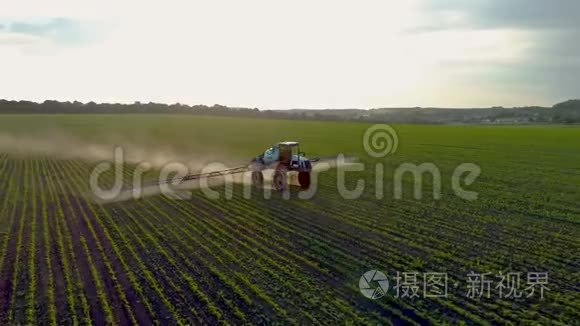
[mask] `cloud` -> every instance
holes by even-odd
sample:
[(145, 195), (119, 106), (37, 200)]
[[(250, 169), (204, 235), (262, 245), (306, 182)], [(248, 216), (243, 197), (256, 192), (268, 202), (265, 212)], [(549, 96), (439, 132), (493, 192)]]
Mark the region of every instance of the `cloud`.
[(530, 64), (536, 63), (542, 65), (553, 63), (579, 64), (577, 59), (580, 55), (580, 23), (580, 0), (560, 0), (556, 2), (540, 0), (512, 0), (508, 1), (494, 0), (473, 0), (469, 1), (449, 0), (436, 0), (423, 3), (422, 10), (427, 23), (421, 23), (410, 31), (425, 33), (436, 33), (445, 31), (472, 30), (480, 31), (507, 30), (519, 31), (526, 35), (526, 58), (520, 58)]
[(28, 21), (24, 20), (13, 21), (5, 24), (5, 28), (0, 28), (0, 39), (3, 39), (5, 45), (12, 39), (14, 44), (31, 43), (26, 41), (36, 42), (39, 38), (60, 45), (76, 45), (85, 43), (90, 41), (92, 37), (90, 29), (88, 25), (72, 19), (66, 18), (49, 18), (51, 19), (33, 20)]
[[(580, 29), (580, 1), (574, 0), (547, 1), (543, 0), (511, 0), (507, 1), (495, 0), (472, 0), (468, 1), (454, 0), (436, 0), (423, 3), (423, 9), (435, 15), (435, 24), (431, 27), (436, 28), (438, 24), (440, 28), (451, 27), (495, 28), (554, 29)], [(449, 17), (456, 17), (455, 22), (449, 22)]]
[(578, 29), (574, 20), (578, 13), (576, 0), (562, 0), (557, 3), (532, 0), (444, 1), (426, 0), (347, 2), (329, 0), (316, 2), (298, 1), (283, 4), (265, 0), (227, 1), (228, 10), (224, 10), (224, 1), (171, 0), (167, 3), (105, 0), (88, 4), (72, 0), (55, 0), (45, 4), (27, 0), (21, 0), (2, 10), (0, 18), (0, 71), (11, 78), (0, 79), (3, 96), (14, 98), (123, 102), (147, 101), (197, 103), (268, 108), (319, 107), (454, 106), (522, 105), (529, 104), (551, 105), (557, 101), (580, 94)]
[[(576, 98), (580, 92), (580, 42), (580, 1), (576, 0), (545, 1), (541, 0), (473, 0), (469, 1), (449, 0), (423, 1), (420, 8), (423, 19), (415, 26), (405, 31), (410, 37), (419, 36), (426, 38), (435, 38), (440, 35), (462, 32), (472, 36), (473, 41), (482, 44), (486, 41), (480, 37), (486, 33), (500, 33), (505, 36), (509, 32), (517, 37), (498, 42), (481, 55), (474, 53), (462, 53), (458, 56), (442, 62), (442, 69), (456, 85), (477, 84), (481, 89), (492, 90), (497, 93), (510, 92), (542, 98), (546, 104), (568, 98)], [(493, 53), (501, 53), (501, 44), (505, 44), (510, 54), (499, 60), (493, 60)]]

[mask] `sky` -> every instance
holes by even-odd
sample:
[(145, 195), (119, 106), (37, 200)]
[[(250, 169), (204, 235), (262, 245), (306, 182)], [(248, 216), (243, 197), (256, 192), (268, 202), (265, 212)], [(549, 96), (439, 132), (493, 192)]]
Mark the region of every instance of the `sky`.
[(215, 1), (176, 0), (156, 1), (0, 0), (0, 98), (41, 101), (48, 99), (122, 103), (147, 102), (222, 105), (269, 109), (312, 108), (367, 108), (411, 106), (468, 107), (551, 105), (580, 95), (580, 0), (446, 0), (277, 1), (273, 0)]

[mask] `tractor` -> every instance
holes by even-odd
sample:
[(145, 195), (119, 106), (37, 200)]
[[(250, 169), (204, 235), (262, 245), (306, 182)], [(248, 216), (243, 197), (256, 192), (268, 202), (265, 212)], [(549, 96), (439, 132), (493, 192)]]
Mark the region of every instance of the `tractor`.
[(158, 185), (177, 182), (182, 183), (190, 181), (242, 173), (251, 172), (252, 185), (262, 189), (264, 182), (263, 170), (274, 170), (272, 181), (273, 188), (278, 191), (283, 191), (288, 190), (288, 176), (297, 177), (298, 184), (304, 190), (309, 189), (311, 182), (312, 163), (326, 160), (328, 159), (310, 158), (306, 158), (304, 152), (300, 151), (299, 143), (294, 141), (284, 141), (276, 144), (267, 149), (264, 153), (252, 159), (249, 164), (217, 171), (203, 173), (189, 174), (179, 178), (156, 183)]
[(298, 176), (298, 183), (302, 189), (308, 189), (310, 186), (310, 173), (312, 169), (312, 163), (318, 160), (306, 158), (304, 153), (300, 151), (299, 143), (294, 141), (284, 141), (276, 144), (269, 148), (262, 154), (254, 158), (250, 163), (248, 168), (252, 173), (251, 177), (253, 186), (262, 187), (264, 182), (263, 170), (268, 169), (274, 169), (272, 184), (275, 190), (282, 191), (288, 189), (288, 172), (297, 172)]

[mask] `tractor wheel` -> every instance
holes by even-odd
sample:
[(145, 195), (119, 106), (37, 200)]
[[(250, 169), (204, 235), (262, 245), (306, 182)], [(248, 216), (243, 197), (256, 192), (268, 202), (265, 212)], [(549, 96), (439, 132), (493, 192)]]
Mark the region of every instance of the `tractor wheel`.
[(251, 176), (252, 180), (252, 184), (254, 187), (261, 188), (263, 187), (264, 180), (263, 173), (260, 171), (254, 171)]
[(310, 186), (310, 173), (308, 172), (299, 172), (298, 175), (298, 179), (300, 186), (303, 190), (307, 190)]
[(278, 191), (282, 191), (286, 190), (288, 186), (287, 183), (287, 179), (286, 170), (282, 169), (278, 169), (274, 172), (273, 181), (273, 185), (274, 189)]

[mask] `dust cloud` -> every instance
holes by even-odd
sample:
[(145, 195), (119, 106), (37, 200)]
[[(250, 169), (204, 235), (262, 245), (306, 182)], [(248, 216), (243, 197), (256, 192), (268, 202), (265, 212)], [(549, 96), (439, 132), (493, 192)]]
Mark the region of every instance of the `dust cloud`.
[[(195, 148), (188, 153), (184, 153), (168, 146), (146, 146), (123, 141), (120, 136), (110, 137), (102, 143), (89, 142), (73, 135), (59, 132), (50, 132), (32, 136), (0, 133), (0, 152), (18, 156), (46, 156), (58, 159), (71, 159), (84, 161), (88, 163), (109, 162), (114, 162), (116, 149), (121, 149), (123, 164), (134, 165), (146, 162), (152, 169), (161, 170), (168, 165), (176, 163), (187, 168), (187, 174), (205, 173), (245, 165), (250, 159), (234, 162), (228, 153), (217, 153), (211, 149)], [(180, 193), (186, 194), (192, 190), (206, 187), (218, 187), (228, 182), (251, 186), (251, 171), (232, 175), (205, 179), (201, 185), (200, 179), (171, 185), (161, 183), (159, 178), (141, 181), (144, 183), (129, 188), (125, 187), (114, 199), (105, 201), (92, 196), (95, 201), (101, 203), (117, 202), (158, 195), (167, 192), (165, 187), (171, 187), (170, 192), (178, 197)], [(336, 158), (327, 158), (313, 164), (313, 173), (317, 174), (338, 167), (338, 162)], [(263, 189), (272, 190), (272, 182), (274, 170), (267, 169), (263, 171), (264, 181)], [(297, 173), (292, 171), (288, 175), (288, 184), (298, 186)], [(340, 164), (345, 165), (352, 164), (356, 159), (348, 158)]]
[[(95, 198), (96, 201), (102, 204), (132, 200), (163, 194), (178, 200), (189, 200), (192, 190), (213, 188), (217, 190), (218, 187), (230, 182), (234, 184), (240, 184), (247, 188), (257, 189), (252, 184), (250, 170), (242, 173), (204, 179), (207, 184), (203, 185), (201, 180), (195, 180), (169, 185), (163, 183), (150, 185), (139, 185), (131, 188), (127, 188), (122, 191), (112, 200), (102, 200)], [(337, 160), (337, 158), (328, 158), (322, 159), (313, 164), (312, 173), (317, 174), (324, 173), (331, 169), (350, 166), (356, 163), (358, 159), (355, 157), (346, 157), (342, 160)], [(262, 171), (264, 179), (263, 187), (257, 191), (265, 191), (269, 192), (273, 191), (272, 181), (274, 173), (274, 169), (266, 169)], [(288, 184), (292, 186), (299, 186), (299, 182), (297, 176), (297, 172), (288, 172)], [(227, 168), (227, 166), (217, 166), (213, 169), (204, 170), (204, 172), (209, 172)], [(313, 182), (317, 182), (316, 176), (313, 176)], [(223, 189), (220, 192), (220, 196), (224, 196)]]
[(137, 164), (143, 162), (149, 163), (152, 168), (161, 168), (168, 163), (175, 162), (183, 164), (192, 170), (201, 169), (209, 162), (214, 161), (225, 162), (228, 158), (227, 153), (212, 153), (208, 150), (199, 153), (199, 148), (196, 153), (184, 153), (167, 146), (162, 147), (156, 146), (146, 146), (125, 141), (119, 137), (107, 143), (97, 143), (84, 140), (69, 134), (57, 132), (52, 132), (33, 136), (19, 135), (0, 133), (0, 152), (7, 153), (18, 156), (47, 156), (59, 159), (72, 159), (90, 162), (114, 161), (115, 148), (120, 147), (123, 151), (123, 162), (127, 164)]

